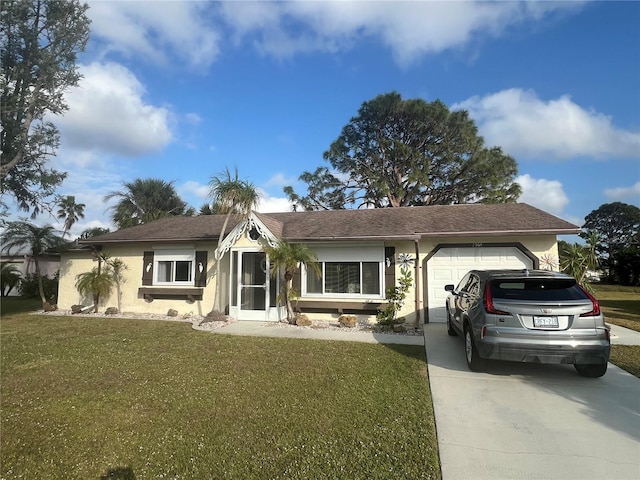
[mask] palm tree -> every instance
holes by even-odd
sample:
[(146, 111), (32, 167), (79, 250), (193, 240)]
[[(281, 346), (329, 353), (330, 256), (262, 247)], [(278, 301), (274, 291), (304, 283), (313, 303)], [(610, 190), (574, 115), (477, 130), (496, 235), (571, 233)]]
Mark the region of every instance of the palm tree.
[[(232, 215), (237, 216), (239, 221), (245, 220), (250, 214), (253, 208), (257, 207), (260, 196), (254, 185), (247, 181), (239, 179), (237, 169), (233, 177), (227, 168), (224, 172), (216, 177), (212, 177), (209, 183), (210, 189), (210, 196), (217, 211), (222, 214), (226, 215), (220, 234), (218, 242), (217, 252), (219, 252), (228, 223)], [(214, 298), (213, 312), (222, 316), (220, 305), (222, 282), (220, 282), (221, 272), (221, 267), (220, 258), (217, 258), (216, 271), (216, 290)]]
[(105, 202), (115, 197), (120, 200), (111, 208), (113, 221), (120, 228), (125, 228), (150, 222), (150, 221), (169, 216), (177, 216), (187, 214), (194, 214), (196, 210), (188, 209), (187, 205), (177, 194), (172, 182), (166, 182), (160, 179), (151, 178), (147, 179), (138, 179), (123, 184), (124, 191), (110, 193), (104, 197)]
[(80, 235), (81, 240), (82, 239), (86, 239), (90, 238), (110, 232), (110, 229), (101, 227), (93, 227), (83, 231)]
[(13, 288), (17, 286), (21, 279), (21, 275), (19, 269), (13, 264), (7, 262), (3, 262), (0, 266), (0, 294), (2, 297), (6, 296), (10, 293)]
[(598, 261), (596, 253), (596, 247), (600, 238), (596, 234), (589, 237), (586, 246), (575, 243), (572, 244), (564, 243), (560, 251), (560, 266), (562, 271), (574, 277), (580, 285), (592, 293), (592, 289), (587, 280), (587, 271), (596, 269), (598, 265)]
[(321, 274), (316, 254), (304, 244), (291, 244), (281, 240), (275, 247), (268, 246), (264, 248), (269, 258), (271, 276), (276, 277), (282, 271), (284, 280), (282, 296), (286, 306), (288, 323), (295, 324), (295, 316), (291, 303), (291, 298), (297, 296), (297, 293), (292, 290), (292, 280), (299, 265), (303, 264), (310, 268), (318, 275)]
[(200, 208), (197, 213), (199, 215), (215, 215), (220, 214), (222, 213), (220, 207), (216, 204), (204, 203)]
[(593, 270), (597, 269), (599, 265), (599, 261), (597, 251), (601, 238), (598, 232), (593, 231), (589, 233), (589, 234), (586, 240), (586, 256), (585, 254), (586, 268), (588, 270)]
[(60, 247), (62, 243), (62, 239), (55, 234), (55, 230), (53, 226), (49, 225), (42, 227), (37, 226), (25, 221), (15, 221), (13, 222), (8, 222), (4, 235), (5, 241), (2, 249), (8, 252), (15, 247), (25, 247), (31, 250), (31, 254), (35, 264), (39, 290), (43, 308), (47, 308), (48, 303), (45, 295), (39, 263), (40, 256), (50, 250)]
[(94, 313), (98, 312), (99, 301), (101, 296), (108, 296), (114, 283), (113, 275), (109, 267), (102, 269), (95, 267), (89, 272), (87, 272), (77, 275), (75, 286), (79, 293), (84, 296), (92, 295), (94, 304)]
[(124, 271), (129, 269), (122, 259), (118, 258), (114, 258), (106, 257), (105, 259), (108, 266), (111, 268), (112, 276), (116, 289), (117, 298), (118, 310), (121, 314), (121, 286), (126, 280), (124, 273)]
[(68, 195), (70, 196), (58, 197), (56, 203), (59, 208), (57, 212), (57, 219), (64, 219), (64, 226), (62, 238), (68, 233), (73, 224), (77, 222), (79, 219), (84, 218), (84, 214), (85, 204), (77, 204), (75, 201), (75, 196)]

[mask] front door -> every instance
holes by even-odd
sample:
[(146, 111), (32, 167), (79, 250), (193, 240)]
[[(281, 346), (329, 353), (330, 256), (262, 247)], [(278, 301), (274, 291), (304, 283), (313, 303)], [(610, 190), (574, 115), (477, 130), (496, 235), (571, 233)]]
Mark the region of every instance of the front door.
[(239, 271), (238, 279), (239, 283), (237, 292), (238, 296), (239, 314), (239, 320), (266, 320), (269, 306), (269, 279), (267, 257), (264, 252), (256, 251), (239, 251), (238, 265)]

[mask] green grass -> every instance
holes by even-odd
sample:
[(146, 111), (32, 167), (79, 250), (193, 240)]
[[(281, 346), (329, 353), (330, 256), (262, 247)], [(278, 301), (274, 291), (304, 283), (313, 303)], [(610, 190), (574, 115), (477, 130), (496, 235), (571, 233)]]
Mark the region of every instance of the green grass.
[(592, 284), (596, 296), (602, 308), (606, 322), (632, 329), (636, 331), (640, 331), (640, 287), (627, 287), (616, 285)]
[(627, 345), (612, 345), (610, 361), (619, 367), (640, 378), (640, 346), (634, 345), (631, 346)]
[(188, 324), (139, 320), (39, 316), (3, 313), (0, 324), (2, 389), (1, 396), (0, 478), (63, 478), (67, 479), (130, 478), (298, 479), (317, 478), (339, 479), (440, 478), (437, 443), (423, 347), (285, 339), (237, 337), (192, 331)]
[(42, 301), (38, 298), (7, 297), (2, 297), (0, 300), (0, 315), (4, 317), (5, 316), (20, 313), (33, 312), (38, 310), (42, 310)]
[[(602, 308), (606, 322), (631, 329), (640, 332), (640, 287), (626, 287), (618, 285), (592, 284), (596, 296)], [(611, 362), (631, 373), (640, 378), (640, 346), (614, 345), (611, 350)]]

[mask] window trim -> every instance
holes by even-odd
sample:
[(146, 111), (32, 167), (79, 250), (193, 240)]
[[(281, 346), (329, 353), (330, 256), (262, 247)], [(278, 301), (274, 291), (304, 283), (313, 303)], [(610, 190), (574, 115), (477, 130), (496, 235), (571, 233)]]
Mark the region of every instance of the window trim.
[[(302, 293), (301, 298), (341, 298), (364, 299), (372, 299), (379, 300), (385, 298), (385, 293), (386, 288), (385, 284), (384, 265), (384, 260), (359, 259), (343, 260), (327, 260), (329, 259), (317, 262), (321, 265), (322, 291), (321, 293), (307, 291), (307, 275), (315, 275), (314, 271), (309, 271), (306, 267), (302, 269), (301, 287)], [(378, 263), (378, 275), (379, 293), (374, 294), (326, 292), (325, 277), (325, 263), (359, 263), (359, 283), (362, 292), (363, 280), (363, 270), (362, 265), (365, 263)]]
[[(152, 286), (195, 286), (196, 269), (196, 252), (192, 249), (158, 249), (154, 251), (153, 268), (153, 272)], [(173, 262), (173, 278), (175, 278), (176, 269), (175, 268), (175, 262), (182, 261), (188, 261), (191, 263), (190, 274), (190, 280), (186, 281), (171, 281), (167, 282), (158, 280), (158, 276), (160, 272), (159, 263), (168, 261)]]

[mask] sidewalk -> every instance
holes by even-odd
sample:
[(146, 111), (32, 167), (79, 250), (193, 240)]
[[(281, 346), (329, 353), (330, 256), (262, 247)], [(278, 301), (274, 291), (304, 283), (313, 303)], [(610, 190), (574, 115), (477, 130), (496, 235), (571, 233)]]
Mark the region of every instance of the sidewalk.
[(611, 343), (615, 345), (640, 345), (640, 332), (635, 331), (627, 328), (611, 324), (608, 324), (611, 328), (610, 332), (611, 336)]
[[(202, 329), (194, 326), (196, 330), (210, 331), (213, 333), (246, 336), (266, 336), (280, 338), (301, 338), (321, 340), (353, 341), (357, 342), (391, 344), (424, 345), (424, 339), (422, 335), (411, 335), (391, 334), (356, 331), (350, 331), (346, 328), (342, 329), (328, 329), (289, 326), (271, 322), (239, 321), (215, 330)], [(635, 331), (615, 325), (611, 325), (611, 343), (617, 345), (640, 345), (640, 332)], [(423, 327), (428, 328), (428, 324)]]

